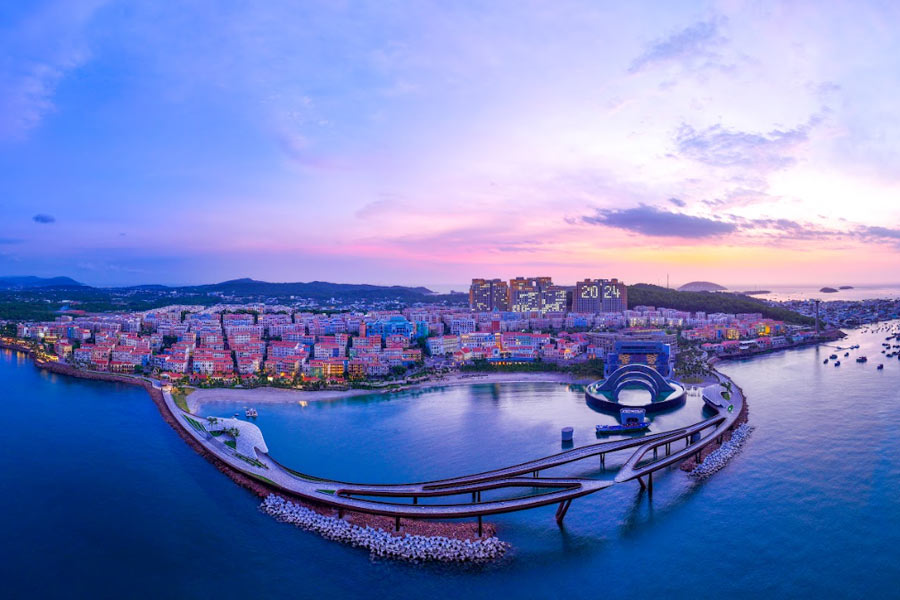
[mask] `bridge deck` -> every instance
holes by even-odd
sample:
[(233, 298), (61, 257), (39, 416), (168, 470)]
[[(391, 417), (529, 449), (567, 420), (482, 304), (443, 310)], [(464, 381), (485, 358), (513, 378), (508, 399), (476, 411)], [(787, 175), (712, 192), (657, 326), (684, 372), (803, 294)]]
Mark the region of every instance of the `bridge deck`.
[[(565, 502), (606, 488), (617, 483), (633, 480), (686, 459), (711, 442), (733, 425), (744, 402), (739, 390), (733, 390), (733, 411), (720, 410), (716, 416), (691, 426), (636, 438), (597, 443), (511, 466), (465, 476), (418, 483), (398, 484), (358, 484), (322, 479), (292, 471), (257, 449), (257, 459), (242, 457), (205, 430), (197, 418), (178, 409), (169, 393), (163, 394), (167, 405), (181, 427), (218, 458), (233, 468), (299, 497), (344, 510), (406, 518), (456, 518), (488, 515), (521, 510)], [(636, 448), (612, 481), (575, 477), (519, 477), (524, 474), (534, 473), (594, 456), (631, 449)], [(681, 450), (642, 466), (637, 466), (649, 451), (701, 432), (712, 427), (716, 428), (711, 434)], [(473, 502), (438, 504), (405, 504), (376, 500), (372, 497), (409, 498), (415, 503), (418, 498), (459, 495), (473, 494)], [(517, 488), (527, 492), (540, 491), (524, 496), (500, 500), (480, 501), (481, 491)], [(194, 425), (189, 425), (183, 417), (189, 417)]]

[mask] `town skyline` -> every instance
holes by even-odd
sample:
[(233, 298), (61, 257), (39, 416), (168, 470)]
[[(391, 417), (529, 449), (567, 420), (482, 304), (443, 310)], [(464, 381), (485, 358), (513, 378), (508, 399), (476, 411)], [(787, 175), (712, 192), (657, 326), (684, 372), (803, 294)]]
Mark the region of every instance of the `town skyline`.
[(671, 6), (640, 2), (618, 7), (572, 2), (556, 12), (517, 3), (477, 7), (434, 4), (298, 6), (275, 2), (262, 7), (180, 7), (79, 0), (15, 4), (2, 8), (6, 60), (0, 69), (0, 161), (4, 224), (0, 240), (0, 274), (68, 275), (95, 285), (186, 284), (247, 276), (270, 281), (368, 281), (381, 284), (462, 284), (478, 272), (508, 278), (534, 270), (571, 282), (588, 273), (617, 273), (629, 282), (709, 280), (725, 284), (882, 283), (899, 256), (900, 216), (896, 210), (899, 114), (885, 99), (896, 94), (898, 7), (887, 5), (697, 3)]

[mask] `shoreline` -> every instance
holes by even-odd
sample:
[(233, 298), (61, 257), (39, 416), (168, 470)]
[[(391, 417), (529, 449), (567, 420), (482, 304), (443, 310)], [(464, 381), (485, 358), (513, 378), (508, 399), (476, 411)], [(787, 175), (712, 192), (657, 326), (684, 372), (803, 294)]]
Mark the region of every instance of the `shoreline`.
[(737, 418), (732, 427), (721, 436), (720, 441), (713, 441), (701, 449), (695, 457), (689, 458), (682, 462), (679, 467), (682, 471), (690, 473), (698, 466), (713, 452), (717, 450), (727, 442), (729, 442), (737, 429), (742, 425), (748, 423), (749, 419), (749, 407), (746, 395), (741, 387), (732, 379), (726, 375), (718, 371), (712, 366), (714, 372), (725, 380), (729, 381), (739, 392), (743, 400), (742, 406)]
[(562, 385), (586, 385), (595, 379), (548, 371), (533, 373), (490, 373), (470, 375), (455, 375), (432, 379), (386, 390), (361, 389), (308, 391), (295, 389), (265, 386), (252, 388), (191, 388), (195, 390), (185, 398), (190, 413), (210, 404), (244, 401), (260, 404), (282, 404), (302, 402), (318, 402), (373, 395), (382, 396), (416, 390), (467, 385), (510, 383), (556, 383)]
[(717, 355), (711, 357), (710, 364), (713, 365), (721, 361), (746, 359), (762, 355), (773, 354), (779, 352), (805, 348), (812, 346), (825, 345), (831, 342), (832, 343), (847, 337), (847, 334), (839, 330), (840, 335), (834, 335), (830, 337), (822, 339), (808, 341), (781, 347), (761, 349), (729, 354)]

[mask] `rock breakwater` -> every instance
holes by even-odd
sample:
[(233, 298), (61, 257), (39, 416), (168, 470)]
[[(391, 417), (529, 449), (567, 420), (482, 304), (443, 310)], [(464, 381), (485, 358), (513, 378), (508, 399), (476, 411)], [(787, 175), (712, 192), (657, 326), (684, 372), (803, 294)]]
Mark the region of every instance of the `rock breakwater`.
[(327, 539), (338, 541), (368, 550), (373, 558), (386, 558), (416, 562), (432, 561), (458, 563), (481, 563), (491, 561), (503, 556), (510, 546), (495, 537), (473, 540), (456, 539), (442, 536), (394, 535), (382, 529), (356, 525), (341, 519), (320, 514), (300, 504), (294, 503), (274, 493), (265, 498), (260, 507), (262, 511), (282, 522), (289, 523), (306, 530), (315, 532)]
[(733, 431), (730, 439), (722, 444), (719, 448), (710, 453), (697, 467), (690, 471), (689, 476), (698, 479), (703, 479), (713, 474), (724, 467), (731, 458), (739, 453), (743, 445), (753, 430), (747, 423), (743, 423)]

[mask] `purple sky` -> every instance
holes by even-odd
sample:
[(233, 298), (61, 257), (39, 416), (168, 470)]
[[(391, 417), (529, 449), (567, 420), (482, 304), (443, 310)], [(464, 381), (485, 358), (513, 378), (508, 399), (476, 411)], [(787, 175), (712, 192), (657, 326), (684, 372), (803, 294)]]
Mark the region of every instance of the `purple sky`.
[(629, 282), (708, 279), (727, 284), (870, 283), (896, 281), (900, 238), (900, 77), (900, 5), (892, 2), (488, 2), (130, 2), (69, 0), (62, 2), (9, 2), (0, 8), (0, 275), (68, 275), (90, 284), (201, 283), (246, 276), (276, 281), (320, 280), (404, 284), (460, 284), (474, 276), (550, 275), (564, 284), (585, 277), (620, 277)]

